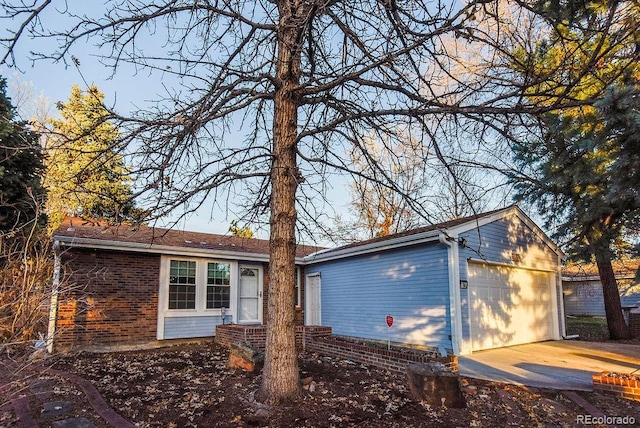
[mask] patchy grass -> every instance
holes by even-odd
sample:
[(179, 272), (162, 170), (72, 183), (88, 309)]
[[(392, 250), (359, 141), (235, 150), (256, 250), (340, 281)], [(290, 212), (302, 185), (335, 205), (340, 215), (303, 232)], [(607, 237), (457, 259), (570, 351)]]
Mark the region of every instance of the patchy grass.
[(581, 340), (590, 341), (605, 341), (609, 339), (609, 335), (606, 318), (600, 317), (593, 317), (583, 316), (581, 317), (567, 317), (566, 319), (567, 335), (571, 335), (575, 334), (579, 335)]

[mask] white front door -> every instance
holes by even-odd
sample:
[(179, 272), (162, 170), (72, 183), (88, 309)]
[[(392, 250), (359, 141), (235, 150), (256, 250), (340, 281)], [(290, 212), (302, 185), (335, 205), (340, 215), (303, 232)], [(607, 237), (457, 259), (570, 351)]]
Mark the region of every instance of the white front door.
[(307, 275), (306, 280), (305, 317), (305, 325), (321, 325), (321, 276), (318, 274)]
[(240, 276), (238, 296), (238, 323), (261, 323), (262, 319), (262, 268), (254, 266), (240, 266)]

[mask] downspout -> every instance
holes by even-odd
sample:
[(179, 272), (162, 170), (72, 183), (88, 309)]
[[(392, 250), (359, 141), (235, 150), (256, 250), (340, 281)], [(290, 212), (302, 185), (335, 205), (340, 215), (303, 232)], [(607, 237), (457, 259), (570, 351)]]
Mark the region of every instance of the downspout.
[(439, 242), (446, 246), (448, 254), (449, 288), (450, 317), (451, 329), (451, 342), (454, 355), (459, 355), (462, 348), (462, 322), (461, 311), (460, 286), (459, 255), (458, 249), (457, 236), (451, 236), (444, 232), (439, 232)]
[(560, 291), (559, 295), (559, 299), (557, 299), (557, 304), (559, 316), (559, 322), (560, 336), (565, 339), (577, 338), (573, 336), (567, 336), (566, 325), (566, 320), (564, 308), (564, 289), (562, 281), (562, 255), (558, 255), (558, 264), (559, 270), (556, 274), (556, 286), (554, 291), (557, 297), (558, 295), (558, 286)]
[(47, 338), (47, 349), (49, 353), (53, 353), (54, 343), (54, 338), (56, 331), (56, 324), (58, 304), (58, 299), (60, 283), (60, 273), (61, 269), (60, 252), (60, 243), (58, 240), (54, 240), (53, 246), (54, 252), (54, 266), (49, 314)]

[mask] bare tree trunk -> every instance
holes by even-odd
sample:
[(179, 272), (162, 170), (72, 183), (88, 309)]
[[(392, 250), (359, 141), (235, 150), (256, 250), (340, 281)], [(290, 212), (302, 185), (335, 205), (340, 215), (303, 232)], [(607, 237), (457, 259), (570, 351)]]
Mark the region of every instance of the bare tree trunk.
[(300, 74), (300, 55), (297, 42), (298, 34), (301, 29), (295, 22), (296, 9), (292, 10), (287, 6), (281, 6), (281, 25), (278, 36), (278, 60), (276, 68), (276, 90), (274, 100), (273, 149), (273, 166), (271, 170), (269, 295), (267, 319), (267, 332), (265, 362), (259, 399), (270, 404), (276, 404), (295, 398), (300, 392), (297, 356), (295, 345), (294, 278), (295, 274), (295, 251), (296, 247), (295, 226), (297, 217), (295, 199), (299, 175), (296, 158), (297, 120), (298, 101), (295, 94)]
[(603, 291), (603, 295), (608, 328), (611, 339), (628, 339), (631, 337), (629, 329), (624, 319), (622, 311), (619, 292), (612, 265), (610, 258), (596, 254), (596, 260)]

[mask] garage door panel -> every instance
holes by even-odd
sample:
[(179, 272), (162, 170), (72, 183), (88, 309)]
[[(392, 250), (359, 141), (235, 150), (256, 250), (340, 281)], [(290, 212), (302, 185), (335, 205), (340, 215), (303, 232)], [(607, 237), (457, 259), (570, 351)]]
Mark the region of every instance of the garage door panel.
[(553, 336), (552, 332), (551, 279), (550, 273), (514, 268), (469, 263), (470, 328), (473, 350), (486, 349), (551, 339)]

